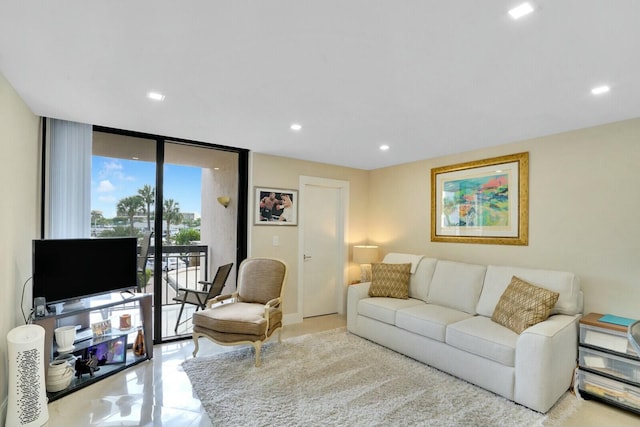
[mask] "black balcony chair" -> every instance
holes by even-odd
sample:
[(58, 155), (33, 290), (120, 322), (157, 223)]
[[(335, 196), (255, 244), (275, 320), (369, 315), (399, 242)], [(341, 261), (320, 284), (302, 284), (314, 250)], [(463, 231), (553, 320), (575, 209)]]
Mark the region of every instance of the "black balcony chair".
[(186, 288), (178, 288), (178, 294), (172, 299), (182, 304), (177, 318), (175, 329), (176, 335), (180, 325), (188, 320), (181, 322), (180, 321), (184, 308), (185, 304), (196, 305), (196, 311), (206, 308), (207, 301), (220, 295), (223, 289), (225, 283), (230, 273), (233, 263), (230, 263), (219, 267), (212, 282), (199, 281), (203, 286), (203, 290), (199, 290)]
[(139, 293), (144, 293), (146, 289), (146, 283), (148, 279), (146, 273), (146, 268), (148, 260), (151, 238), (153, 232), (149, 231), (145, 231), (141, 240), (141, 244), (140, 253), (137, 260), (137, 271), (138, 275), (137, 280), (137, 289)]

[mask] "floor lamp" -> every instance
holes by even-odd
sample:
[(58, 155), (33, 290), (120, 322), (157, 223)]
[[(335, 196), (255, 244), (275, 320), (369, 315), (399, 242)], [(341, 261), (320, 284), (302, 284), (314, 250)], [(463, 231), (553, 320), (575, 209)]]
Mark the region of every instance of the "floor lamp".
[(353, 262), (357, 263), (361, 265), (361, 283), (367, 282), (371, 282), (371, 263), (378, 261), (378, 246), (366, 245), (357, 245), (353, 247)]
[(30, 324), (16, 327), (7, 334), (9, 372), (8, 391), (8, 402), (6, 427), (32, 427), (41, 426), (47, 422), (49, 417), (47, 405), (44, 365), (44, 346), (45, 330), (41, 326)]

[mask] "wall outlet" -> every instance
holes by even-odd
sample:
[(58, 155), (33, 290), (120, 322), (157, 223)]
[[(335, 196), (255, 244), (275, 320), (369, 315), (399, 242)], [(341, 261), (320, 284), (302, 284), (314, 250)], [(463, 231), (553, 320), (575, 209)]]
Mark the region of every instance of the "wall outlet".
[(275, 235), (274, 235), (272, 239), (272, 242), (273, 246), (279, 246), (279, 236)]

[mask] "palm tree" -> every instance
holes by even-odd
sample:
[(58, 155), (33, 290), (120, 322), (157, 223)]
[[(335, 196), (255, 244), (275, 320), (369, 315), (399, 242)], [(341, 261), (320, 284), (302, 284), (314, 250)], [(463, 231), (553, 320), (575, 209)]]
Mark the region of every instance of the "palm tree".
[(173, 199), (168, 199), (164, 201), (163, 208), (163, 217), (166, 222), (166, 238), (168, 243), (170, 240), (170, 224), (172, 223), (177, 224), (181, 223), (183, 219), (183, 215), (180, 211), (179, 203), (174, 201)]
[(102, 211), (95, 210), (91, 210), (91, 219), (92, 231), (92, 235), (95, 236), (97, 232), (97, 225), (99, 221), (102, 225), (104, 222), (104, 218), (102, 212)]
[(134, 216), (144, 210), (144, 203), (142, 197), (138, 195), (122, 198), (117, 205), (117, 214), (120, 216), (124, 216), (128, 217), (130, 225), (130, 235), (133, 236), (135, 235), (134, 226)]
[(155, 192), (154, 188), (147, 184), (142, 187), (144, 188), (138, 189), (138, 194), (142, 199), (146, 206), (145, 212), (147, 217), (147, 230), (151, 231), (150, 220), (151, 214), (150, 210), (151, 206), (154, 202), (155, 198)]

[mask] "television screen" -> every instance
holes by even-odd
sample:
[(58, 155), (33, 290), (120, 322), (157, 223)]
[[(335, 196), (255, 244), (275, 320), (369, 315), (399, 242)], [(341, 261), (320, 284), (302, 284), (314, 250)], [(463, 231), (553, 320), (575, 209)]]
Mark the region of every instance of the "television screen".
[(137, 240), (134, 236), (125, 238), (71, 239), (51, 239), (33, 240), (33, 298), (44, 297), (47, 304), (116, 291), (135, 288), (137, 279)]

